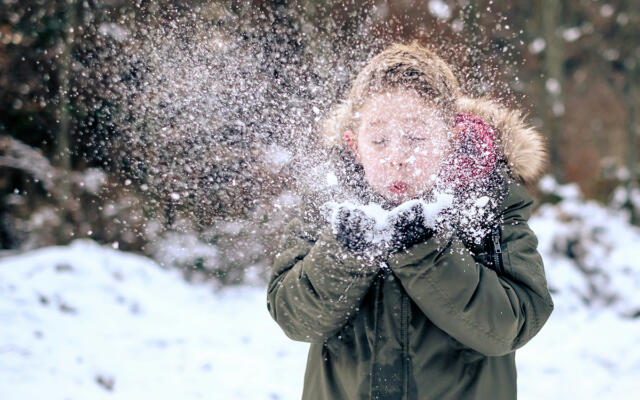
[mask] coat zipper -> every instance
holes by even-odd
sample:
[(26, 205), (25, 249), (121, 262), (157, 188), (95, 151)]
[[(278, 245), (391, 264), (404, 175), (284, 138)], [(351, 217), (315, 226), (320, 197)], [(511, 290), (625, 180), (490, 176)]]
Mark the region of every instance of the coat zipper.
[(494, 228), (494, 229), (491, 235), (492, 239), (493, 246), (493, 250), (494, 250), (492, 254), (494, 259), (494, 265), (497, 271), (504, 273), (502, 262), (502, 257), (501, 240), (500, 235), (501, 237), (500, 227), (498, 226)]
[(379, 312), (379, 302), (381, 279), (380, 279), (382, 274), (378, 274), (374, 282), (374, 288), (375, 292), (374, 299), (374, 336), (372, 354), (370, 378), (370, 394), (371, 398), (377, 398), (378, 385), (376, 373), (376, 361), (378, 336)]
[(402, 299), (401, 304), (401, 327), (402, 349), (402, 359), (403, 381), (403, 390), (402, 399), (408, 399), (409, 366), (408, 364), (409, 360), (408, 355), (409, 351), (408, 347), (409, 343), (408, 337), (409, 333), (409, 300), (408, 296), (401, 292)]

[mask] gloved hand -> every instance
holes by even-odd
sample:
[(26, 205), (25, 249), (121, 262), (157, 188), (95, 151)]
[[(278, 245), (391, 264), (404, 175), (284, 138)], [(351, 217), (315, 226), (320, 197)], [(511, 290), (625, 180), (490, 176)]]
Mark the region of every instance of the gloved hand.
[(389, 224), (391, 231), (391, 238), (388, 244), (391, 250), (406, 249), (412, 245), (429, 239), (436, 232), (432, 228), (425, 226), (425, 217), (423, 205), (420, 202), (407, 209), (401, 211), (390, 217)]
[(340, 207), (338, 210), (334, 231), (337, 240), (346, 248), (355, 253), (362, 253), (373, 246), (372, 240), (373, 238), (373, 231), (375, 227), (375, 220), (365, 214), (362, 210)]

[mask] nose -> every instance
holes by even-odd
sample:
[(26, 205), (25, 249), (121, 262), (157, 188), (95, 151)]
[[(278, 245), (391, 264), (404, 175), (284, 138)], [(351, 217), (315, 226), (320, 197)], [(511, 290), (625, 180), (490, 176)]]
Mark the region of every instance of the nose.
[(389, 155), (390, 162), (393, 167), (400, 168), (405, 167), (407, 162), (406, 160), (408, 156), (407, 151), (401, 144), (397, 144), (391, 151)]
[(398, 157), (393, 157), (391, 160), (391, 164), (392, 166), (397, 168), (401, 168), (404, 166), (405, 162), (402, 156)]

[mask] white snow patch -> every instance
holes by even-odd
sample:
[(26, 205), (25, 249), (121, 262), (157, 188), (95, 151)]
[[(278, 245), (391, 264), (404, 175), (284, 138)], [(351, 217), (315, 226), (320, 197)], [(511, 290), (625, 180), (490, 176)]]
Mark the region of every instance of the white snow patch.
[(553, 78), (548, 78), (545, 83), (545, 87), (548, 92), (552, 94), (559, 94), (561, 91), (561, 86), (557, 79)]
[(528, 47), (529, 51), (533, 54), (537, 54), (543, 51), (546, 47), (546, 41), (542, 38), (536, 38), (530, 43)]
[[(208, 271), (216, 270), (219, 265), (217, 248), (213, 245), (202, 241), (198, 238), (197, 234), (193, 232), (166, 232), (164, 236), (152, 244), (152, 251), (155, 257), (163, 266), (170, 267), (192, 267), (199, 263)], [(242, 229), (234, 227), (234, 223), (228, 222), (226, 228), (233, 232), (236, 229)]]
[(607, 3), (608, 4), (603, 4), (600, 9), (600, 13), (603, 17), (607, 18), (612, 16), (614, 14), (615, 10), (615, 9), (612, 5)]
[(118, 41), (123, 41), (127, 39), (131, 34), (129, 30), (122, 26), (115, 23), (103, 23), (99, 26), (98, 31), (101, 35), (110, 37)]
[(434, 16), (440, 19), (446, 19), (450, 18), (451, 14), (451, 9), (448, 4), (441, 0), (430, 0), (428, 6), (429, 12)]
[(84, 187), (87, 191), (94, 195), (98, 195), (103, 186), (107, 183), (108, 179), (105, 172), (98, 168), (88, 168), (77, 176), (79, 181), (80, 181), (80, 185)]
[(330, 172), (326, 174), (326, 181), (327, 185), (331, 186), (336, 185), (338, 184), (338, 180), (336, 175), (332, 172)]
[[(308, 344), (293, 342), (284, 336), (267, 311), (265, 287), (231, 287), (215, 293), (211, 285), (186, 283), (177, 269), (164, 270), (148, 258), (115, 250), (86, 239), (73, 241), (69, 246), (48, 247), (0, 259), (0, 398), (4, 400), (35, 399), (164, 399), (294, 399), (300, 397), (302, 380), (292, 378), (290, 384), (282, 385), (281, 376), (293, 376), (304, 369)], [(247, 386), (248, 373), (252, 383)]]
[(565, 29), (562, 34), (564, 40), (568, 42), (572, 42), (580, 38), (582, 34), (581, 29), (578, 27), (570, 27), (572, 28)]
[(291, 161), (292, 157), (291, 153), (286, 148), (276, 145), (271, 145), (265, 150), (264, 157), (267, 163), (269, 170), (274, 173), (278, 173), (281, 169)]
[(481, 196), (483, 197), (479, 197), (475, 202), (475, 206), (481, 208), (485, 207), (488, 203), (490, 199), (488, 196)]

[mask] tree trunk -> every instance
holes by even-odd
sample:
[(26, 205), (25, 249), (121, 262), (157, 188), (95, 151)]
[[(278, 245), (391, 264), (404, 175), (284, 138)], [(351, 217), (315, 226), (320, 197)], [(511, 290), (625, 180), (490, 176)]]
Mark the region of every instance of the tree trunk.
[(63, 50), (58, 67), (59, 74), (58, 101), (58, 106), (57, 115), (59, 127), (56, 140), (55, 153), (53, 159), (55, 165), (66, 171), (71, 170), (71, 122), (72, 118), (71, 113), (70, 90), (70, 75), (73, 61), (72, 56), (77, 18), (76, 5), (72, 2), (63, 0), (62, 2), (65, 12), (66, 17), (65, 26), (63, 34)]
[[(58, 77), (59, 81), (58, 94), (58, 108), (56, 112), (58, 123), (58, 130), (55, 143), (53, 162), (60, 174), (59, 186), (58, 188), (62, 201), (72, 201), (70, 174), (72, 166), (71, 154), (72, 150), (71, 129), (72, 127), (70, 77), (73, 59), (72, 51), (74, 46), (75, 32), (77, 24), (77, 16), (76, 3), (71, 0), (62, 0), (60, 3), (66, 17), (62, 36), (63, 44), (63, 49), (58, 66)], [(60, 244), (65, 243), (74, 236), (74, 232), (69, 232), (65, 224), (61, 224), (61, 230), (55, 234)]]
[(564, 182), (564, 166), (559, 153), (560, 144), (559, 138), (563, 120), (564, 106), (562, 89), (563, 85), (563, 42), (556, 32), (561, 23), (562, 13), (562, 2), (558, 0), (543, 0), (541, 6), (542, 31), (546, 44), (546, 48), (544, 60), (546, 98), (546, 120), (550, 138), (550, 151), (552, 171), (556, 179), (560, 182)]
[(640, 217), (631, 201), (632, 195), (631, 190), (637, 187), (638, 170), (637, 161), (637, 138), (636, 115), (636, 103), (634, 83), (630, 78), (624, 82), (624, 102), (627, 113), (627, 118), (626, 122), (627, 130), (627, 143), (626, 166), (629, 173), (629, 178), (626, 183), (627, 196), (627, 200), (631, 215), (631, 223), (638, 225)]

